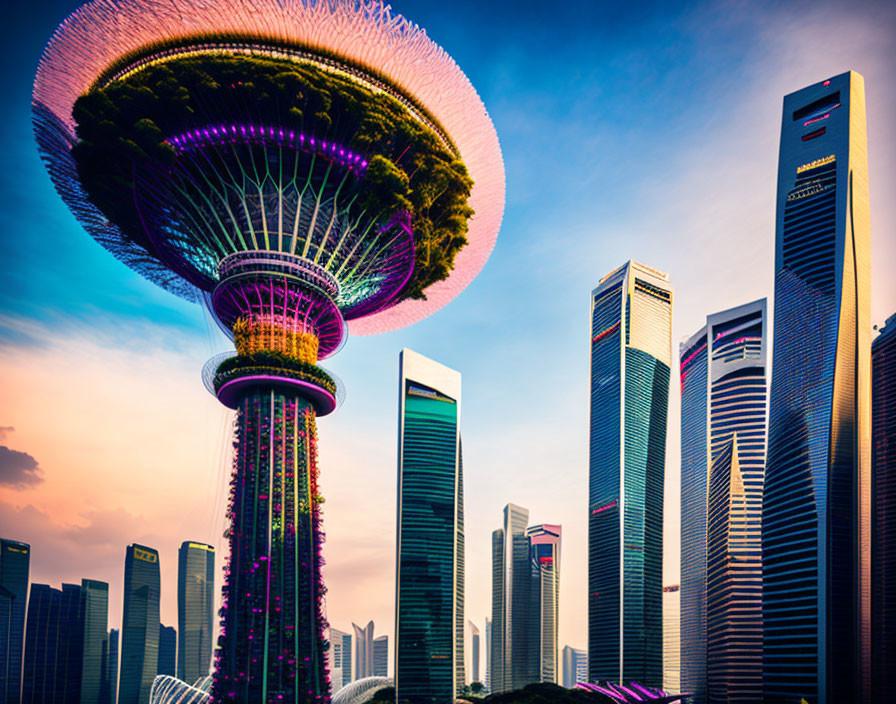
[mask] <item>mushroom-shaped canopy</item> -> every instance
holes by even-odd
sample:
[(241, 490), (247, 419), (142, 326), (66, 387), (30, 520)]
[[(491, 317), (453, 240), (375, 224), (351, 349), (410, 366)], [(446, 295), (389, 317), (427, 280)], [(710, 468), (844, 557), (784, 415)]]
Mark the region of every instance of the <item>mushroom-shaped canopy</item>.
[(478, 95), (453, 60), (420, 29), (379, 2), (344, 0), (95, 0), (79, 8), (55, 31), (40, 62), (33, 97), (34, 126), (39, 147), (56, 188), (87, 230), (124, 262), (166, 288), (189, 298), (214, 286), (217, 262), (236, 251), (268, 249), (306, 257), (339, 287), (337, 302), (356, 335), (384, 331), (414, 323), (451, 301), (478, 274), (493, 248), (504, 209), (504, 173), (497, 136)]

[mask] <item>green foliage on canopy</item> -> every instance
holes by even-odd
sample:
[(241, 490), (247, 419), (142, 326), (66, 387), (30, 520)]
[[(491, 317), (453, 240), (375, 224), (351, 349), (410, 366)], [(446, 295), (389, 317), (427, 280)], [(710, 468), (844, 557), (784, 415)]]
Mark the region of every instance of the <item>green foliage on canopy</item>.
[(177, 154), (166, 139), (193, 129), (236, 121), (275, 126), (340, 144), (367, 157), (369, 163), (361, 181), (358, 205), (374, 216), (387, 216), (406, 209), (411, 215), (416, 246), (415, 273), (398, 298), (423, 298), (426, 287), (449, 276), (457, 253), (466, 243), (467, 224), (472, 213), (467, 201), (473, 184), (462, 161), (444, 146), (433, 130), (414, 118), (408, 110), (387, 93), (371, 91), (345, 75), (323, 70), (310, 64), (256, 57), (219, 55), (176, 59), (148, 67), (81, 96), (72, 109), (79, 141), (72, 150), (88, 198), (131, 240), (157, 256), (143, 229), (134, 204), (133, 192), (136, 170), (150, 162), (172, 164)]

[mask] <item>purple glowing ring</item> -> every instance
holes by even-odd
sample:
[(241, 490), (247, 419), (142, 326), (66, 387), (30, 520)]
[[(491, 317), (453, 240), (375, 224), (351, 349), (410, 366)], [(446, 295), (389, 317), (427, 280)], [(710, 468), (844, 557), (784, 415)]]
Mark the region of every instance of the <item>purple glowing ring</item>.
[(236, 378), (225, 383), (217, 390), (217, 398), (226, 408), (237, 409), (242, 394), (259, 386), (272, 386), (295, 392), (308, 399), (313, 405), (318, 416), (321, 417), (329, 414), (335, 410), (337, 405), (335, 396), (324, 388), (308, 382), (284, 376), (264, 375), (253, 375)]

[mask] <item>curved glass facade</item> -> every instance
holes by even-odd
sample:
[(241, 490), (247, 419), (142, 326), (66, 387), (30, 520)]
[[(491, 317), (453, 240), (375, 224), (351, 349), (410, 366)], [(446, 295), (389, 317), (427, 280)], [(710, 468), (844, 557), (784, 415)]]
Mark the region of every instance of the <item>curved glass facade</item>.
[[(761, 696), (761, 499), (765, 465), (767, 402), (766, 361), (766, 303), (764, 299), (708, 316), (706, 325), (681, 346), (682, 415), (681, 420), (682, 465), (682, 689), (694, 693), (694, 703), (725, 701), (757, 701)], [(737, 437), (735, 461), (740, 489), (738, 503), (716, 501), (714, 515), (710, 516), (712, 476), (722, 453), (731, 454), (730, 443)], [(711, 535), (710, 525), (714, 520), (717, 532), (735, 528), (740, 532), (732, 553), (726, 535)], [(706, 550), (713, 540), (722, 542), (711, 557)], [(710, 600), (715, 604), (712, 615), (707, 611)]]
[(621, 682), (636, 679), (657, 687), (662, 685), (662, 538), (664, 469), (671, 353), (671, 320), (672, 294), (666, 274), (631, 261), (605, 277), (592, 295), (590, 493), (589, 497), (589, 679)]
[(400, 393), (395, 677), (397, 700), (411, 704), (452, 704), (458, 687), (456, 657), (462, 658), (462, 628), (458, 638), (456, 610), (463, 604), (459, 597), (458, 521), (460, 484), (459, 458), (460, 374), (406, 349), (401, 354)]
[(708, 459), (708, 344), (705, 326), (682, 346), (680, 374), (681, 396), (681, 571), (680, 598), (680, 681), (683, 691), (692, 692), (694, 704), (704, 704), (706, 700), (706, 538)]
[[(848, 72), (785, 97), (779, 166), (776, 250), (774, 356), (770, 409), (768, 458), (762, 508), (763, 608), (764, 633), (763, 676), (764, 700), (771, 702), (809, 701), (820, 704), (868, 699), (870, 583), (869, 547), (870, 537), (869, 397), (870, 381), (869, 244), (864, 82), (860, 75)], [(826, 128), (825, 135), (807, 138), (821, 120)]]

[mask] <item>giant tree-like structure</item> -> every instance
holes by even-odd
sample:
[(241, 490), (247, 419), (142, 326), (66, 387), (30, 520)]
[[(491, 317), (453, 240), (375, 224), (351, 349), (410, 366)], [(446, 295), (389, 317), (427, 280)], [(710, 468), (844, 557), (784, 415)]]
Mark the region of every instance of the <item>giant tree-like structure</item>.
[(179, 296), (204, 300), (234, 340), (237, 353), (212, 364), (206, 379), (222, 403), (236, 410), (236, 437), (229, 510), (230, 552), (212, 694), (215, 702), (306, 702), (328, 700), (321, 567), (321, 524), (315, 420), (336, 407), (336, 383), (316, 362), (337, 351), (348, 329), (363, 334), (398, 328), (423, 318), (455, 297), (477, 275), (493, 247), (504, 208), (503, 168), (496, 133), (476, 92), (451, 58), (418, 27), (373, 0), (95, 0), (76, 11), (58, 27), (41, 58), (33, 95), (33, 119), (37, 143), (57, 191), (90, 234), (130, 267)]

